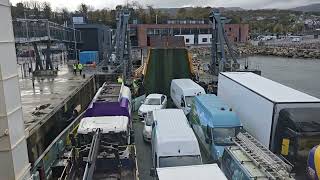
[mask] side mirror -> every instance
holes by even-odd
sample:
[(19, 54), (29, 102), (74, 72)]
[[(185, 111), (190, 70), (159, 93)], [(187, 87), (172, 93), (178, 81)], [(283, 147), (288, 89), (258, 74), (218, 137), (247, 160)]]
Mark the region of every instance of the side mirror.
[(151, 168), (150, 171), (150, 176), (152, 177), (156, 177), (156, 169), (155, 168)]

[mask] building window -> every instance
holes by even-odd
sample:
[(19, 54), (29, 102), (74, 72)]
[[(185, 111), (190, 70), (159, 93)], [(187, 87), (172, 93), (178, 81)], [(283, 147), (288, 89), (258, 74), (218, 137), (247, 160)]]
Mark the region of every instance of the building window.
[(207, 42), (209, 40), (206, 38), (202, 38), (202, 42)]
[(189, 43), (190, 42), (189, 38), (187, 38), (185, 39), (186, 43)]

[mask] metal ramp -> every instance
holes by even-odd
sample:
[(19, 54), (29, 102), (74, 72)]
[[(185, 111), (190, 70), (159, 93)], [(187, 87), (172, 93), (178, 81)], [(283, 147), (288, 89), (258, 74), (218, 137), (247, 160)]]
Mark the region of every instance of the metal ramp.
[(269, 179), (276, 180), (292, 179), (292, 178), (289, 172), (291, 171), (292, 167), (286, 163), (281, 159), (265, 147), (253, 137), (250, 134), (246, 133), (242, 133), (240, 132), (237, 136), (237, 137), (233, 139), (234, 143), (258, 166), (261, 170), (265, 172)]

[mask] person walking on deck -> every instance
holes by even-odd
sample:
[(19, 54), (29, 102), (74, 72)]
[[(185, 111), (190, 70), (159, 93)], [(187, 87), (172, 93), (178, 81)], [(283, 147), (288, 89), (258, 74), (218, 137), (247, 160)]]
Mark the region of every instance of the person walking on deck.
[(81, 76), (83, 68), (83, 65), (80, 63), (79, 62), (77, 67)]
[(73, 72), (75, 76), (77, 73), (77, 64), (73, 64)]

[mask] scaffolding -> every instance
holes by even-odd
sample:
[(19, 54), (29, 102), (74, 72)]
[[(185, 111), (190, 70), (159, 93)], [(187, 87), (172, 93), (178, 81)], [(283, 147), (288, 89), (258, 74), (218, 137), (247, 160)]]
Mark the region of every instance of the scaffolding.
[(15, 38), (15, 42), (18, 43), (30, 43), (37, 42), (56, 41), (68, 43), (73, 43), (75, 42), (80, 43), (81, 41), (81, 33), (80, 31), (73, 28), (68, 27), (49, 21), (46, 19), (17, 19), (13, 21), (13, 27)]

